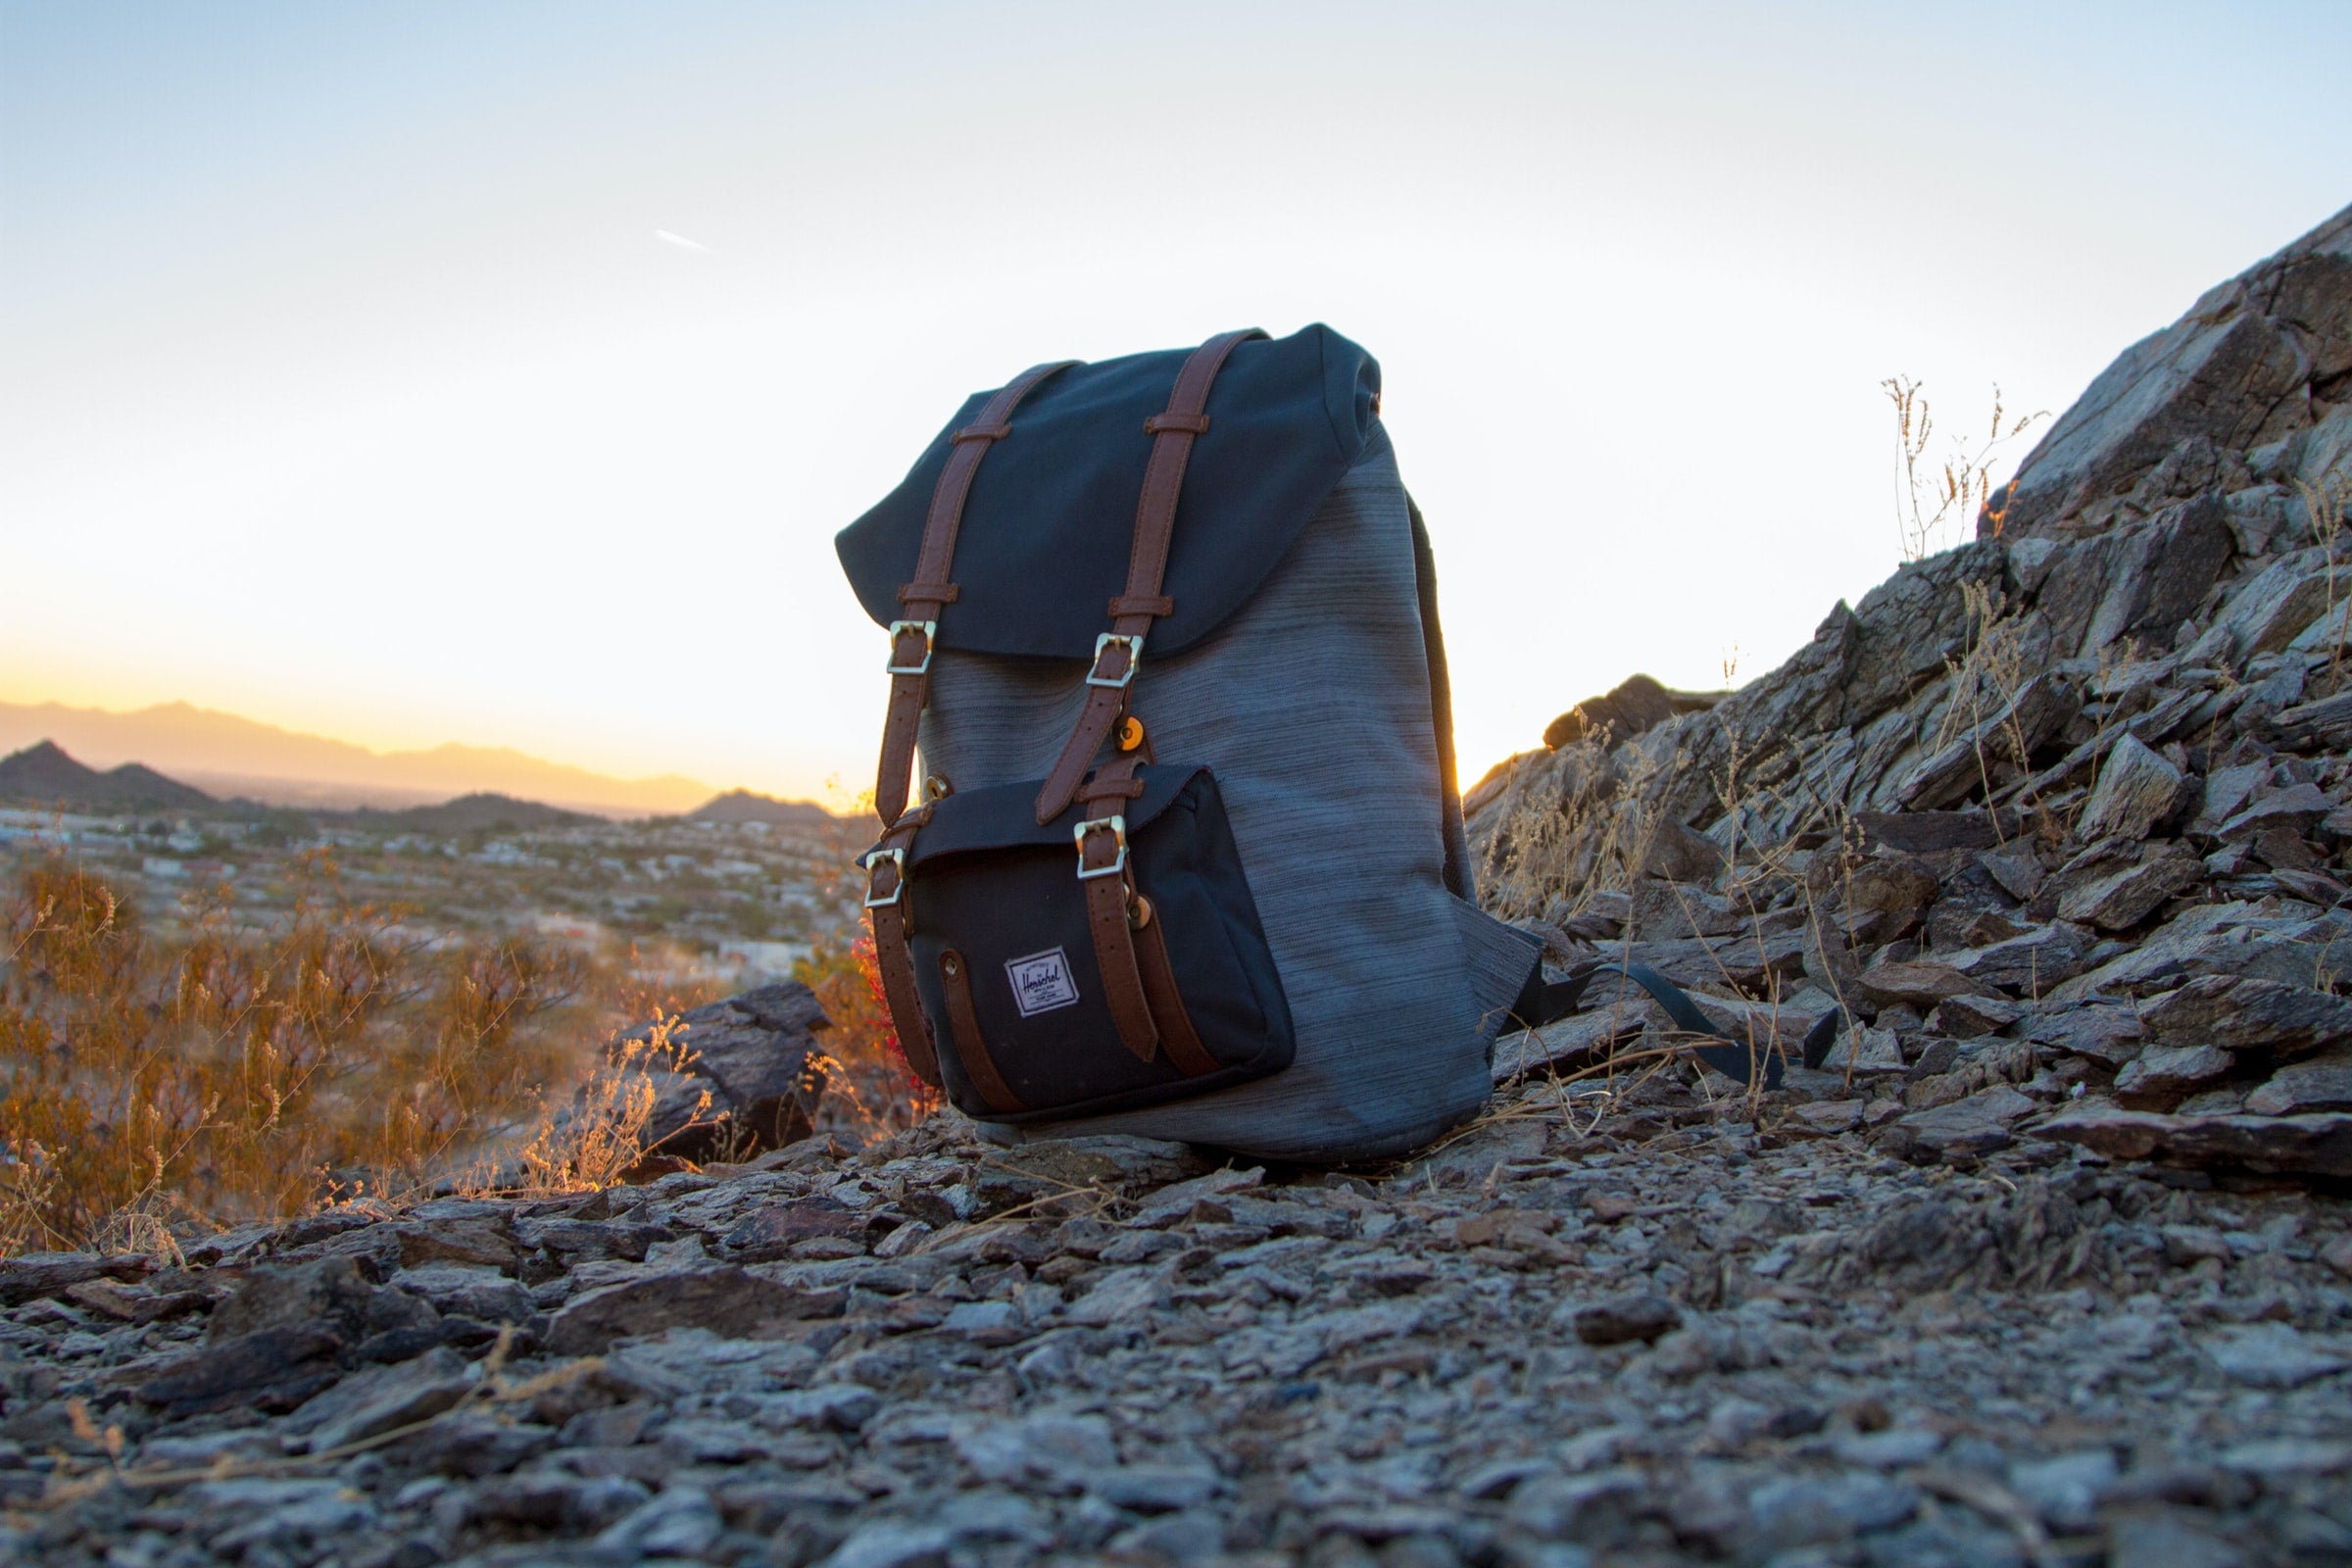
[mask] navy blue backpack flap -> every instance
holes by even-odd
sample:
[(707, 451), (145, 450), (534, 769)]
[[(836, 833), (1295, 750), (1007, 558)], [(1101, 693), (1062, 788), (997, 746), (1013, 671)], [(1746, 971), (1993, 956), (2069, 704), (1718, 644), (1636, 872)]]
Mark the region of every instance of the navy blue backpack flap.
[[(914, 985), (935, 1038), (953, 1046), (937, 1054), (945, 1088), (961, 1110), (990, 1121), (1012, 1122), (1136, 1108), (1274, 1073), (1289, 1064), (1295, 1043), (1290, 1012), (1214, 778), (1205, 767), (1132, 767), (1136, 792), (1113, 816), (1073, 810), (1043, 826), (1033, 819), (1034, 780), (953, 794), (924, 807), (900, 886)], [(1125, 936), (1097, 930), (1085, 857), (1091, 835), (1104, 888), (1121, 883)], [(1115, 1013), (1117, 966), (1131, 963), (1147, 1000), (1151, 1039), (1139, 1042)]]

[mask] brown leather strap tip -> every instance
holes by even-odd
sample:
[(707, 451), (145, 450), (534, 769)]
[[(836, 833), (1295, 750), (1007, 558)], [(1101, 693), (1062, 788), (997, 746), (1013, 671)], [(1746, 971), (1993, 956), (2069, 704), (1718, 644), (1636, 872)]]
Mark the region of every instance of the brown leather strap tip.
[(1000, 1072), (985, 1042), (972, 998), (967, 965), (958, 952), (950, 948), (940, 955), (939, 965), (951, 1032), (959, 1063), (989, 1108), (999, 1114), (1019, 1114), (1030, 1108), (1012, 1091)]
[(1188, 1077), (1198, 1077), (1220, 1070), (1220, 1063), (1203, 1046), (1191, 1023), (1175, 979), (1162, 925), (1151, 903), (1139, 897), (1137, 912), (1141, 919), (1133, 934), (1140, 974), (1159, 1036), (1159, 1042), (1172, 1064)]

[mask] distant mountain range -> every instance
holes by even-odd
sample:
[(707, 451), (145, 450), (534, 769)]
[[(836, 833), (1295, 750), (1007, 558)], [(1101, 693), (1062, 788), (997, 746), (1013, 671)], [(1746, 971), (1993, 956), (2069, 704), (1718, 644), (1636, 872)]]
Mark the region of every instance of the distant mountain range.
[(439, 804), (386, 811), (365, 807), (348, 813), (330, 813), (337, 819), (359, 827), (438, 834), (573, 826), (598, 821), (598, 817), (490, 792), (475, 792)]
[(213, 797), (133, 761), (103, 771), (83, 765), (51, 741), (45, 741), (0, 759), (0, 800), (44, 807), (176, 810), (215, 806)]
[[(227, 809), (283, 804), (241, 797), (223, 801), (140, 763), (129, 761), (105, 772), (82, 764), (50, 739), (0, 758), (0, 804), (101, 813), (149, 810)], [(350, 810), (300, 806), (321, 820), (379, 830), (445, 834), (571, 826), (598, 820), (597, 814), (577, 812), (497, 792), (476, 791), (438, 803), (387, 809), (365, 806)], [(783, 826), (819, 826), (831, 820), (830, 813), (813, 804), (786, 801), (739, 789), (716, 796), (683, 816), (685, 820), (726, 824), (760, 822)]]
[(809, 803), (786, 801), (737, 788), (710, 800), (688, 814), (689, 819), (722, 824), (764, 823), (780, 826), (804, 826), (822, 825), (831, 819), (831, 814), (822, 808)]
[(674, 773), (627, 780), (539, 759), (511, 749), (449, 744), (422, 751), (383, 752), (175, 702), (124, 712), (52, 705), (0, 704), (0, 754), (49, 741), (103, 766), (132, 761), (204, 787), (217, 796), (243, 796), (265, 803), (310, 808), (403, 808), (473, 793), (494, 793), (614, 816), (682, 813), (718, 794), (712, 785)]

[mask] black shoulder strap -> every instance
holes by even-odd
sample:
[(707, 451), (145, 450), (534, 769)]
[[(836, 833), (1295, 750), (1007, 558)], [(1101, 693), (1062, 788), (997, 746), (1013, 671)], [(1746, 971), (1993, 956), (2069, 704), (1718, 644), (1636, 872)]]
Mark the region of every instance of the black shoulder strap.
[[(1744, 1085), (1750, 1082), (1751, 1045), (1718, 1028), (1682, 989), (1645, 964), (1601, 962), (1583, 966), (1562, 981), (1545, 982), (1539, 967), (1512, 1012), (1530, 1028), (1555, 1021), (1573, 1012), (1592, 980), (1602, 974), (1618, 974), (1638, 984), (1660, 1004), (1677, 1029), (1689, 1034), (1724, 1041), (1725, 1045), (1696, 1047), (1693, 1054), (1712, 1068)], [(1817, 1065), (1815, 1036), (1821, 1037), (1819, 1052), (1826, 1055), (1838, 1014), (1833, 1011), (1811, 1029), (1802, 1052), (1807, 1065)], [(1783, 1075), (1782, 1052), (1766, 1052), (1763, 1058), (1765, 1089), (1779, 1089)]]

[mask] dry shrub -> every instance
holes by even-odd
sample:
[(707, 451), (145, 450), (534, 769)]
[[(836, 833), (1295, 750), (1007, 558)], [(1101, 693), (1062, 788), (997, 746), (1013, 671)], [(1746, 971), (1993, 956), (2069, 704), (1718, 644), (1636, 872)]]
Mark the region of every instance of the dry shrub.
[(1631, 889), (1645, 859), (1658, 825), (1659, 763), (1637, 745), (1612, 751), (1613, 736), (1604, 728), (1519, 767), (1495, 809), (1496, 824), (1485, 844), (1477, 879), (1483, 905), (1501, 919), (1564, 919), (1584, 910), (1598, 892)]
[(2007, 416), (1997, 383), (1993, 388), (1990, 416), (1984, 435), (1976, 441), (1955, 435), (1940, 466), (1928, 459), (1935, 426), (1923, 384), (1900, 374), (1880, 383), (1895, 413), (1897, 441), (1896, 513), (1903, 561), (1920, 561), (1961, 542), (1959, 534), (1979, 518), (1990, 537), (2000, 535), (2016, 482), (1998, 488), (1991, 481), (1992, 463), (1999, 450), (2048, 416), (2047, 410), (2013, 418)]
[(818, 1115), (819, 1130), (841, 1130), (871, 1140), (917, 1124), (940, 1106), (943, 1097), (914, 1076), (898, 1037), (882, 988), (871, 935), (860, 935), (848, 944), (823, 944), (795, 968), (795, 978), (809, 986), (832, 1022), (824, 1037), (829, 1053), (810, 1066), (826, 1074), (827, 1091)]
[(131, 1241), (198, 1220), (216, 1223), (286, 1215), (334, 1197), (410, 1191), (529, 1118), (545, 1087), (568, 1065), (555, 1043), (586, 976), (572, 955), (513, 940), (433, 952), (395, 939), (392, 912), (343, 898), (330, 858), (312, 858), (292, 914), (268, 931), (239, 926), (220, 889), (197, 896), (180, 942), (151, 938), (134, 907), (89, 871), (58, 858), (25, 866), (0, 906), (0, 1252)]
[[(680, 1028), (677, 1016), (657, 1015), (646, 1038), (628, 1038), (590, 1071), (565, 1116), (544, 1115), (519, 1156), (523, 1187), (557, 1193), (606, 1188), (621, 1182), (649, 1152), (645, 1134), (659, 1096), (653, 1074), (685, 1072), (695, 1054), (674, 1037)], [(706, 1089), (694, 1114), (698, 1122), (712, 1101)]]

